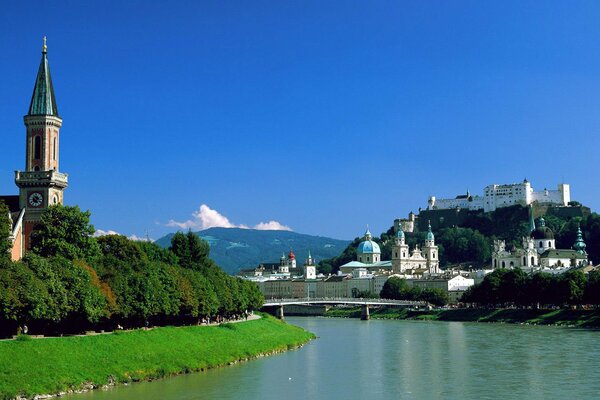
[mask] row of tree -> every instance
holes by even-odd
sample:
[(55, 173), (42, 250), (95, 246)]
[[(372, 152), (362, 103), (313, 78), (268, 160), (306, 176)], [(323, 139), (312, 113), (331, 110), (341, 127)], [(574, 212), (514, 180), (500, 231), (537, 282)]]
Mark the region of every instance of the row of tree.
[(522, 269), (497, 269), (486, 276), (482, 282), (468, 289), (461, 300), (466, 303), (475, 303), (481, 306), (501, 307), (508, 306), (527, 306), (542, 307), (587, 304), (600, 304), (600, 271), (594, 271), (587, 275), (579, 270), (571, 270), (559, 275), (540, 272), (533, 274), (526, 274)]
[(385, 283), (380, 293), (380, 297), (384, 299), (409, 300), (423, 301), (440, 306), (447, 304), (449, 300), (447, 292), (440, 288), (422, 288), (409, 285), (405, 279), (394, 276), (391, 276)]
[[(94, 229), (89, 223), (89, 212), (82, 212), (76, 207), (52, 206), (44, 213), (41, 224), (32, 237), (32, 250), (19, 262), (12, 262), (5, 250), (0, 255), (0, 335), (13, 334), (18, 326), (27, 325), (30, 332), (55, 333), (79, 332), (89, 329), (111, 329), (117, 326), (132, 327), (161, 324), (182, 324), (241, 316), (250, 310), (261, 308), (264, 298), (254, 283), (230, 276), (222, 271), (209, 257), (209, 245), (192, 232), (175, 234), (170, 249), (164, 249), (150, 242), (133, 241), (123, 236), (113, 235), (93, 238)], [(0, 246), (5, 246), (9, 237), (1, 226)]]

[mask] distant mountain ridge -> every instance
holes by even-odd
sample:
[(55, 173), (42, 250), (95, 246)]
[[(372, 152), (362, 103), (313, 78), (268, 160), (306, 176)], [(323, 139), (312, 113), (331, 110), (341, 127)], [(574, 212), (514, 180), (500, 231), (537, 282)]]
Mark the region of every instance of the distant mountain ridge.
[[(229, 273), (234, 274), (238, 272), (240, 268), (249, 268), (257, 266), (261, 263), (271, 263), (278, 262), (283, 253), (288, 254), (290, 250), (293, 250), (300, 265), (304, 262), (310, 250), (313, 257), (318, 261), (339, 255), (351, 241), (335, 239), (326, 237), (303, 234), (290, 231), (270, 230), (261, 230), (234, 228), (210, 228), (205, 230), (194, 233), (209, 243), (210, 247), (210, 257), (224, 270)], [(174, 232), (157, 240), (156, 244), (162, 247), (169, 247)]]

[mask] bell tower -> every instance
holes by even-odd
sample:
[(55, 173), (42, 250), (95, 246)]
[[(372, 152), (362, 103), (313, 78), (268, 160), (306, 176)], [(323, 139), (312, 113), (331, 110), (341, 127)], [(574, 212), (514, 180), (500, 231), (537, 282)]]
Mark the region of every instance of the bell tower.
[(19, 196), (20, 209), (25, 209), (24, 221), (25, 250), (31, 245), (29, 239), (35, 225), (40, 219), (42, 213), (49, 205), (63, 204), (63, 191), (68, 185), (68, 175), (59, 172), (59, 132), (62, 125), (62, 120), (59, 116), (57, 108), (47, 56), (46, 38), (44, 37), (42, 56), (35, 83), (28, 113), (24, 118), (26, 129), (26, 158), (24, 171), (15, 171), (15, 182), (20, 191)]

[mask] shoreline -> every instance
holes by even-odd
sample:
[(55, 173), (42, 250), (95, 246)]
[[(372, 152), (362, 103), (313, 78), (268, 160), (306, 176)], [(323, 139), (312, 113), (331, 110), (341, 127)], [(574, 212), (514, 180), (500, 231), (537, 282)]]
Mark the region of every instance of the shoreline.
[[(546, 325), (587, 328), (600, 328), (600, 309), (588, 310), (556, 309), (524, 309), (504, 308), (492, 309), (470, 308), (419, 310), (412, 310), (384, 307), (370, 310), (371, 319), (409, 320), (432, 321), (461, 322), (505, 323), (531, 325)], [(360, 308), (354, 307), (330, 309), (325, 313), (325, 317), (338, 318), (360, 318), (361, 313)]]
[[(272, 317), (263, 315), (260, 319), (216, 326), (168, 327), (124, 332), (111, 335), (7, 341), (0, 343), (0, 388), (0, 399), (44, 399), (85, 392), (138, 382), (148, 382), (164, 378), (229, 366), (300, 348), (317, 336), (301, 328), (281, 322)], [(38, 359), (40, 352), (44, 354), (43, 360)]]

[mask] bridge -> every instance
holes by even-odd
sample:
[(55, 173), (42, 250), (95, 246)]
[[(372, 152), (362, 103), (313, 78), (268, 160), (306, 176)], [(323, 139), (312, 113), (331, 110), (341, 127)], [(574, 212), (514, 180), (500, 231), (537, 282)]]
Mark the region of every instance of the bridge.
[(263, 307), (274, 307), (276, 317), (280, 319), (284, 319), (283, 307), (286, 305), (309, 305), (313, 304), (322, 305), (332, 304), (337, 305), (358, 305), (362, 306), (361, 320), (366, 320), (370, 319), (369, 308), (371, 306), (383, 306), (383, 305), (399, 307), (417, 307), (426, 306), (427, 302), (419, 301), (396, 300), (382, 299), (345, 298), (289, 298), (285, 299), (269, 299), (264, 302)]

